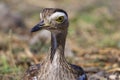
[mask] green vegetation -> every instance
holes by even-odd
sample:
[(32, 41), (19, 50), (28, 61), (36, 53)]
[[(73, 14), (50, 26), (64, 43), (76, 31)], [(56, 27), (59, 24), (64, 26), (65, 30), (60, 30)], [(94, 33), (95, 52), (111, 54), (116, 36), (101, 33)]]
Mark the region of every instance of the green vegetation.
[[(71, 23), (69, 31), (69, 36), (71, 37), (75, 36), (78, 38), (76, 39), (75, 37), (75, 40), (81, 45), (79, 46), (87, 47), (91, 46), (92, 43), (92, 46), (101, 47), (115, 47), (119, 48), (118, 44), (120, 39), (120, 37), (116, 39), (113, 39), (116, 37), (112, 34), (116, 34), (117, 31), (119, 34), (119, 30), (116, 29), (119, 29), (119, 26), (116, 25), (118, 25), (118, 21), (116, 21), (112, 15), (107, 14), (109, 13), (104, 12), (100, 12), (99, 9), (104, 7), (99, 7), (97, 8), (96, 8), (90, 10), (89, 8), (89, 11), (85, 11), (78, 13), (78, 15), (72, 19), (71, 18)], [(98, 36), (99, 35), (101, 36)], [(82, 44), (83, 43), (85, 44)]]

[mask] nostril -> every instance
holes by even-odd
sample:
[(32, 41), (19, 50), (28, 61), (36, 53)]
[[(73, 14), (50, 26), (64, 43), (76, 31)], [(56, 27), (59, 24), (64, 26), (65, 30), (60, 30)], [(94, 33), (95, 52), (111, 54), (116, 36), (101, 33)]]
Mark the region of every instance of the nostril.
[(43, 26), (44, 24), (44, 20), (42, 20), (39, 22), (39, 26)]

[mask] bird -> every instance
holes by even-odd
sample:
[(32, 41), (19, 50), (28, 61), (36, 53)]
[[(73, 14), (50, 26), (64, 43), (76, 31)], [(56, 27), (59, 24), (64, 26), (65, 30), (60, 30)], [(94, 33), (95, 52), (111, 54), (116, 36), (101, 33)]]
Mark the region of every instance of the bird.
[(31, 30), (31, 32), (34, 32), (42, 30), (47, 30), (51, 32), (51, 49), (47, 56), (46, 57), (42, 62), (35, 65), (30, 66), (27, 70), (24, 76), (23, 80), (87, 80), (87, 76), (84, 70), (80, 67), (76, 65), (69, 63), (66, 59), (64, 53), (65, 46), (67, 34), (68, 33), (69, 21), (67, 12), (65, 10), (58, 8), (44, 8), (40, 13), (40, 22), (34, 26)]

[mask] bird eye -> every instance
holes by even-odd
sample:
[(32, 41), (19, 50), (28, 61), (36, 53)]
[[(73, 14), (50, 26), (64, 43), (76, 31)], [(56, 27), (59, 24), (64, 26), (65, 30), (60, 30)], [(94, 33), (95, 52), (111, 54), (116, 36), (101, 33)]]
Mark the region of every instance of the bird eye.
[(62, 22), (64, 21), (64, 16), (61, 16), (57, 18), (56, 21), (61, 23)]

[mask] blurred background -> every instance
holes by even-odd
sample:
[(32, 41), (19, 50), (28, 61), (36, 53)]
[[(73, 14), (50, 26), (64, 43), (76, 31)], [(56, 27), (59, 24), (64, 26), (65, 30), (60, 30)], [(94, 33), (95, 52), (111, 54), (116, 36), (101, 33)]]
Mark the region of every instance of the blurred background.
[(42, 9), (48, 7), (62, 8), (68, 12), (70, 23), (67, 39), (65, 54), (69, 62), (82, 66), (85, 70), (85, 71), (89, 73), (90, 72), (96, 73), (102, 70), (106, 72), (112, 72), (120, 70), (120, 16), (120, 0), (0, 0), (0, 79), (3, 80), (19, 80), (21, 76), (29, 66), (38, 63), (43, 59), (45, 58), (49, 50), (50, 46), (50, 32), (46, 31), (42, 31), (32, 34), (31, 35), (30, 30), (35, 24), (39, 22), (39, 14)]

